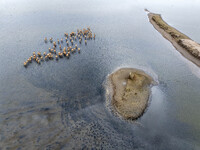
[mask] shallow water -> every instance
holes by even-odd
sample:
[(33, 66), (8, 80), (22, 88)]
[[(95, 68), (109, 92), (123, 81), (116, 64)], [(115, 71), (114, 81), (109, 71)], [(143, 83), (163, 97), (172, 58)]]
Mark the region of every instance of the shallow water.
[[(200, 99), (199, 89), (200, 85), (200, 69), (180, 55), (169, 42), (158, 33), (149, 22), (144, 8), (157, 13), (161, 13), (166, 21), (196, 41), (200, 42), (199, 18), (200, 4), (197, 0), (193, 2), (183, 1), (179, 2), (167, 1), (158, 2), (146, 1), (96, 1), (88, 0), (84, 2), (80, 1), (24, 1), (0, 1), (0, 48), (0, 118), (0, 148), (9, 149), (88, 149), (94, 148), (102, 149), (200, 149), (200, 143)], [(107, 75), (121, 67), (130, 67), (142, 69), (159, 81), (159, 85), (153, 87), (149, 107), (143, 116), (135, 122), (127, 122), (113, 115), (106, 106), (105, 90), (104, 85)], [(51, 43), (44, 44), (44, 37), (62, 38), (64, 32), (70, 32), (83, 27), (91, 26), (92, 31), (96, 33), (96, 40), (88, 41), (87, 46), (81, 45), (81, 54), (75, 53), (69, 60), (49, 61), (39, 65), (32, 63), (27, 69), (23, 67), (23, 62), (35, 51), (47, 51)], [(185, 22), (186, 17), (189, 21)]]

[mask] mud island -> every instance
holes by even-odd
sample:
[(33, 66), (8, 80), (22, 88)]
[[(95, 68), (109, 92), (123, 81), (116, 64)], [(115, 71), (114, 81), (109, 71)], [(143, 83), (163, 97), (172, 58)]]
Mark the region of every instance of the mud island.
[(111, 103), (115, 111), (121, 116), (125, 119), (129, 119), (133, 120), (139, 118), (144, 112), (148, 104), (148, 101), (151, 90), (150, 91), (150, 86), (153, 82), (154, 83), (152, 78), (144, 72), (140, 70), (129, 68), (122, 68), (113, 73), (109, 76), (110, 85), (111, 91), (112, 89)]
[[(161, 33), (163, 37), (164, 37), (171, 42), (176, 49), (186, 58), (191, 61), (195, 64), (200, 67), (200, 45), (194, 41), (184, 34), (167, 24), (162, 18), (160, 14), (148, 13), (148, 15), (150, 22), (154, 27), (157, 31)], [(146, 10), (144, 10), (148, 12), (150, 11)]]

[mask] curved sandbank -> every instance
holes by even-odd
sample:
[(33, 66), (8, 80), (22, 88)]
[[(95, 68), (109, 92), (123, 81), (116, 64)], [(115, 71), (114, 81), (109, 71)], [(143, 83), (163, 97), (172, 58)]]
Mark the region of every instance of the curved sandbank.
[(133, 120), (139, 118), (144, 112), (148, 104), (148, 101), (151, 90), (150, 89), (150, 85), (154, 82), (153, 78), (148, 75), (144, 72), (140, 70), (131, 68), (122, 68), (111, 74), (108, 79), (109, 79), (111, 85), (110, 85), (112, 90), (111, 103), (114, 109), (121, 116), (125, 119), (129, 119)]
[(186, 58), (191, 61), (195, 64), (200, 67), (200, 45), (194, 41), (184, 34), (167, 24), (162, 18), (160, 14), (148, 13), (148, 17), (150, 22), (154, 27), (157, 31), (161, 33), (163, 37), (170, 41), (175, 48)]

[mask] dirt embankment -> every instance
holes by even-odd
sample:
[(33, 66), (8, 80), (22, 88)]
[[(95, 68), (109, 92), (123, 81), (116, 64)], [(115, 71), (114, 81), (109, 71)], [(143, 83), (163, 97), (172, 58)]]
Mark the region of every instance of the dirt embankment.
[(200, 66), (200, 45), (194, 41), (184, 34), (167, 24), (162, 18), (160, 14), (148, 13), (148, 16), (151, 23), (157, 31), (159, 31), (163, 36), (164, 37), (171, 42), (176, 49), (186, 58), (193, 62), (194, 63), (198, 66)]

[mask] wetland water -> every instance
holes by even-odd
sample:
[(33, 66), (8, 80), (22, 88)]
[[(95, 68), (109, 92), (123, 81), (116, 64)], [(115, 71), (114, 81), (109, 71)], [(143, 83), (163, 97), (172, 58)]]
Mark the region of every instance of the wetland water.
[[(200, 94), (199, 90), (200, 84), (200, 69), (180, 55), (170, 43), (159, 34), (148, 21), (144, 8), (156, 13), (161, 13), (165, 21), (198, 42), (200, 42), (199, 17), (199, 11), (200, 3), (195, 2), (181, 1), (180, 5), (171, 1), (154, 3), (150, 1), (108, 1), (96, 1), (88, 0), (84, 2), (80, 1), (19, 1), (9, 0), (0, 2), (0, 53), (0, 149), (92, 149), (185, 149), (200, 149)], [(135, 122), (128, 122), (113, 115), (106, 106), (105, 90), (104, 85), (107, 75), (122, 67), (141, 68), (160, 83), (153, 87), (149, 106), (143, 116)], [(81, 45), (81, 54), (76, 53), (68, 60), (64, 58), (58, 61), (48, 61), (39, 66), (35, 63), (31, 64), (26, 70), (22, 63), (35, 51), (46, 52), (51, 43), (44, 44), (44, 37), (62, 38), (65, 32), (76, 31), (77, 28), (83, 28), (89, 26), (96, 35), (96, 40), (88, 41), (87, 46)]]

